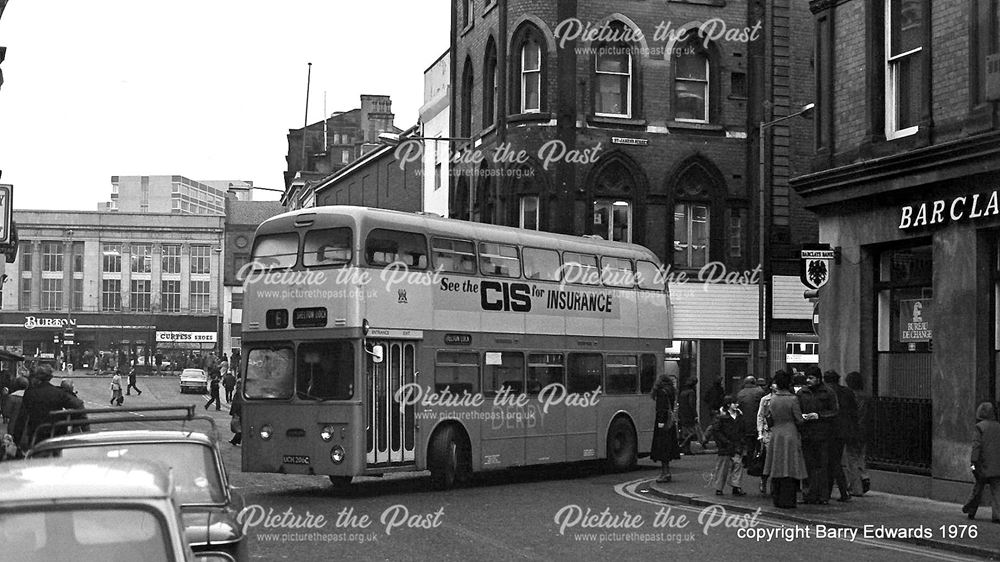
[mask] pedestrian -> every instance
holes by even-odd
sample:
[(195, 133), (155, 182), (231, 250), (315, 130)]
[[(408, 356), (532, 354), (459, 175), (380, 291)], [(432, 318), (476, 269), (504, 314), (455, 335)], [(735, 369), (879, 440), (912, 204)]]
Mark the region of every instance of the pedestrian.
[(678, 395), (677, 418), (679, 429), (679, 447), (682, 454), (692, 454), (691, 443), (696, 441), (700, 443), (704, 441), (704, 434), (700, 425), (697, 413), (697, 380), (692, 377), (683, 384), (683, 388)]
[(241, 419), (243, 400), (241, 396), (242, 392), (241, 384), (235, 390), (235, 394), (232, 401), (230, 410), (231, 420), (231, 424), (230, 428), (234, 435), (229, 442), (235, 446), (239, 446), (242, 440)]
[(131, 395), (131, 389), (135, 389), (138, 395), (142, 394), (141, 390), (137, 388), (136, 383), (137, 376), (134, 366), (130, 368), (128, 375), (128, 385), (126, 388), (126, 394)]
[(806, 369), (806, 385), (800, 389), (798, 394), (801, 410), (806, 420), (801, 429), (802, 447), (808, 473), (809, 487), (805, 494), (804, 503), (811, 504), (828, 504), (830, 496), (830, 489), (828, 485), (829, 474), (829, 440), (836, 429), (835, 425), (838, 408), (836, 393), (823, 383), (820, 369), (814, 365)]
[(778, 371), (773, 379), (774, 390), (765, 403), (762, 399), (762, 407), (767, 406), (767, 415), (770, 419), (770, 434), (763, 472), (770, 480), (773, 503), (778, 508), (795, 508), (799, 482), (808, 475), (798, 428), (804, 423), (799, 400), (791, 391), (791, 377), (786, 371)]
[(708, 431), (704, 434), (701, 445), (704, 449), (707, 445), (707, 441), (711, 438), (712, 429), (715, 425), (714, 423), (722, 411), (726, 408), (726, 404), (724, 403), (725, 391), (722, 385), (721, 378), (717, 377), (703, 395), (703, 401), (707, 408), (710, 418), (709, 423), (710, 425)]
[[(36, 386), (26, 389), (12, 435), (21, 435), (21, 449), (26, 450), (33, 444), (36, 430), (46, 422), (50, 413), (65, 409), (81, 409), (85, 406), (80, 399), (51, 384), (53, 373), (52, 367), (46, 364), (37, 368), (35, 374)], [(64, 434), (67, 430), (50, 430), (50, 435)]]
[(853, 440), (845, 441), (845, 477), (847, 481), (849, 493), (853, 496), (862, 496), (870, 490), (870, 480), (865, 464), (867, 441), (870, 424), (870, 397), (863, 394), (863, 380), (860, 372), (854, 371), (847, 374), (845, 378), (847, 385), (854, 393), (857, 406), (857, 421), (858, 429)]
[(225, 392), (227, 403), (232, 403), (233, 397), (233, 392), (236, 385), (236, 377), (232, 370), (226, 370), (222, 375), (221, 379)]
[[(764, 473), (763, 468), (768, 452), (768, 448), (771, 438), (771, 430), (769, 421), (774, 422), (771, 417), (769, 405), (777, 388), (773, 378), (768, 393), (763, 396), (758, 407), (756, 418), (757, 436), (759, 445), (758, 446), (763, 453), (763, 462), (761, 468), (761, 476), (760, 491), (761, 495), (767, 495), (767, 484), (769, 477)], [(775, 378), (780, 374), (784, 373), (790, 380), (790, 376), (784, 370), (780, 370), (775, 373)]]
[(7, 399), (7, 407), (6, 411), (9, 417), (11, 423), (7, 428), (7, 432), (12, 435), (15, 444), (20, 444), (22, 435), (15, 433), (12, 426), (14, 421), (17, 419), (23, 402), (23, 397), (26, 390), (29, 386), (29, 380), (23, 376), (19, 376), (12, 381), (11, 392)]
[(744, 453), (743, 466), (748, 469), (757, 454), (759, 445), (756, 417), (761, 400), (765, 394), (764, 390), (759, 386), (755, 377), (747, 376), (743, 381), (743, 388), (735, 395), (741, 411), (745, 414), (741, 416), (742, 449)]
[(677, 442), (677, 420), (674, 410), (676, 392), (672, 379), (665, 374), (661, 374), (654, 385), (650, 396), (655, 400), (656, 414), (650, 458), (655, 462), (661, 462), (661, 472), (656, 481), (662, 483), (670, 482), (672, 478), (669, 466), (670, 460), (680, 459), (679, 448)]
[(732, 488), (732, 494), (737, 497), (746, 495), (742, 489), (743, 467), (742, 463), (743, 449), (742, 420), (738, 402), (733, 395), (725, 395), (722, 401), (728, 406), (721, 411), (713, 426), (713, 433), (717, 448), (718, 457), (713, 477), (713, 484), (716, 490), (716, 495), (722, 496), (727, 482)]
[(122, 385), (121, 376), (118, 370), (115, 370), (110, 385), (110, 389), (112, 393), (110, 403), (112, 406), (116, 405), (120, 406), (123, 404), (124, 400), (122, 393)]
[(853, 391), (847, 387), (840, 384), (840, 376), (836, 371), (828, 370), (823, 375), (824, 383), (834, 390), (838, 405), (838, 413), (828, 441), (829, 449), (829, 463), (828, 468), (830, 476), (828, 487), (831, 493), (835, 482), (840, 492), (839, 502), (849, 502), (851, 498), (847, 482), (845, 471), (843, 467), (846, 443), (855, 439), (858, 432), (858, 410)]
[(220, 387), (220, 381), (221, 377), (219, 376), (217, 371), (213, 371), (210, 380), (209, 388), (210, 390), (210, 400), (205, 405), (206, 410), (214, 402), (217, 411), (221, 410), (220, 393), (219, 391)]
[(969, 519), (975, 519), (983, 491), (988, 485), (990, 492), (990, 501), (992, 509), (992, 523), (1000, 523), (1000, 425), (996, 418), (993, 404), (989, 402), (983, 402), (977, 407), (971, 459), (971, 468), (975, 482), (972, 492), (968, 500), (962, 508), (963, 513), (967, 514)]

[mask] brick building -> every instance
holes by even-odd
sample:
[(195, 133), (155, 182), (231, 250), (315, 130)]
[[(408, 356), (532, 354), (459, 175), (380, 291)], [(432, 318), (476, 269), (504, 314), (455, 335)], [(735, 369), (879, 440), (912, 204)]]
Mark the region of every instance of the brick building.
[(385, 132), (401, 132), (393, 124), (394, 117), (389, 96), (361, 94), (361, 108), (343, 112), (336, 112), (322, 121), (312, 123), (303, 128), (289, 130), (288, 136), (287, 169), (284, 174), (286, 191), (281, 200), (290, 210), (315, 205), (314, 192), (315, 182), (339, 170), (369, 151), (379, 147), (378, 134)]
[(749, 373), (762, 374), (784, 365), (784, 344), (791, 334), (809, 331), (809, 308), (804, 304), (794, 256), (800, 243), (815, 240), (815, 228), (787, 181), (811, 155), (798, 148), (810, 146), (811, 128), (791, 120), (768, 130), (775, 149), (768, 151), (766, 215), (775, 275), (767, 311), (776, 317), (769, 327), (773, 350), (770, 366), (757, 359), (763, 356), (754, 270), (759, 262), (757, 123), (786, 115), (812, 100), (808, 7), (783, 0), (764, 2), (703, 1), (628, 2), (513, 0), (453, 1), (450, 50), (452, 134), (471, 140), (454, 144), (453, 160), (462, 171), (452, 173), (449, 207), (451, 217), (637, 243), (652, 249), (675, 273), (683, 272), (696, 280), (707, 271), (735, 271), (743, 283), (670, 283), (680, 374), (708, 381), (719, 375), (728, 385)]
[(1000, 174), (1000, 122), (996, 74), (988, 71), (1000, 48), (997, 2), (983, 0), (813, 1), (809, 3), (815, 18), (818, 109), (813, 169), (792, 182), (819, 219), (819, 239), (841, 249), (841, 257), (820, 297), (823, 366), (841, 372), (860, 371), (874, 402), (874, 426), (868, 452), (870, 463), (891, 472), (881, 473), (887, 484), (908, 493), (952, 500), (960, 499), (972, 477), (969, 469), (970, 427), (977, 402), (1000, 398), (997, 380), (1000, 238), (996, 184)]

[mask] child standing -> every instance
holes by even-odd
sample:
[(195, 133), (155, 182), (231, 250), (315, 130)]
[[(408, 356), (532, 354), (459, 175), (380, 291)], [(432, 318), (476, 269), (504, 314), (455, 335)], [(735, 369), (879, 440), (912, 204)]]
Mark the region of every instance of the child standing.
[(741, 489), (744, 470), (742, 460), (742, 415), (735, 397), (727, 394), (724, 399), (725, 406), (721, 410), (718, 417), (713, 425), (712, 433), (718, 448), (718, 458), (715, 469), (713, 482), (717, 495), (722, 495), (727, 481), (732, 488), (733, 496), (743, 496), (747, 494)]

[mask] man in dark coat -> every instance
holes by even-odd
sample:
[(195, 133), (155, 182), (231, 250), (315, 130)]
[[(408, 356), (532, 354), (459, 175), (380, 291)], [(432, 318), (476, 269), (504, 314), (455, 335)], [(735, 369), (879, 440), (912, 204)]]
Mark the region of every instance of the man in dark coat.
[(221, 377), (216, 369), (211, 373), (209, 382), (210, 400), (204, 405), (206, 410), (214, 402), (217, 410), (221, 410), (219, 388), (220, 390)]
[(858, 437), (858, 405), (853, 391), (849, 388), (840, 384), (840, 375), (836, 371), (828, 370), (823, 374), (823, 381), (834, 390), (837, 398), (838, 412), (833, 430), (828, 441), (829, 455), (828, 473), (830, 477), (828, 487), (831, 493), (835, 482), (840, 492), (839, 502), (849, 502), (851, 497), (843, 465), (845, 447), (847, 443), (855, 441)]
[[(50, 383), (52, 376), (52, 368), (48, 365), (39, 366), (34, 375), (36, 383), (25, 391), (18, 417), (13, 426), (13, 435), (21, 435), (21, 446), (24, 450), (32, 445), (31, 441), (37, 428), (46, 421), (50, 413), (65, 409), (82, 409), (84, 405), (81, 399)], [(67, 429), (63, 428), (58, 434), (66, 433)]]
[(681, 435), (680, 448), (686, 454), (691, 454), (690, 444), (697, 438), (700, 442), (705, 438), (699, 423), (697, 412), (697, 396), (696, 392), (697, 380), (692, 378), (685, 382), (683, 390), (679, 393), (678, 398), (677, 414)]
[(751, 456), (755, 453), (759, 442), (756, 424), (756, 418), (761, 400), (766, 392), (758, 385), (754, 376), (747, 376), (743, 382), (743, 388), (737, 393), (736, 397), (741, 413), (741, 430), (743, 437), (743, 450), (747, 456)]
[(806, 369), (806, 385), (800, 389), (798, 395), (801, 409), (805, 422), (800, 428), (803, 453), (808, 474), (809, 488), (804, 496), (805, 503), (818, 504), (828, 504), (830, 495), (829, 481), (829, 440), (836, 428), (835, 424), (838, 411), (838, 404), (835, 392), (823, 383), (821, 370), (815, 366), (811, 366)]
[(968, 515), (968, 519), (974, 519), (979, 506), (980, 498), (984, 489), (989, 485), (992, 510), (992, 521), (1000, 524), (1000, 423), (997, 422), (993, 405), (988, 402), (982, 402), (977, 409), (977, 421), (975, 428), (971, 458), (972, 469), (975, 482), (972, 494), (961, 510)]

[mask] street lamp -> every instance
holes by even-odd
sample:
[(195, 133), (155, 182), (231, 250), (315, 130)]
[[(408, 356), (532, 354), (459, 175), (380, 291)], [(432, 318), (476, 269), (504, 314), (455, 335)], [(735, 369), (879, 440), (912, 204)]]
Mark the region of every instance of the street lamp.
[(758, 311), (759, 325), (759, 338), (763, 345), (764, 357), (764, 366), (757, 378), (763, 378), (770, 368), (770, 339), (768, 335), (769, 326), (766, 320), (766, 303), (769, 296), (768, 288), (771, 284), (771, 270), (768, 253), (770, 225), (767, 211), (770, 207), (767, 203), (769, 193), (766, 184), (766, 159), (765, 132), (769, 127), (795, 117), (807, 117), (815, 108), (815, 103), (809, 103), (796, 112), (770, 121), (761, 121), (758, 128), (759, 144), (759, 238), (758, 242), (760, 263), (759, 296), (759, 307)]

